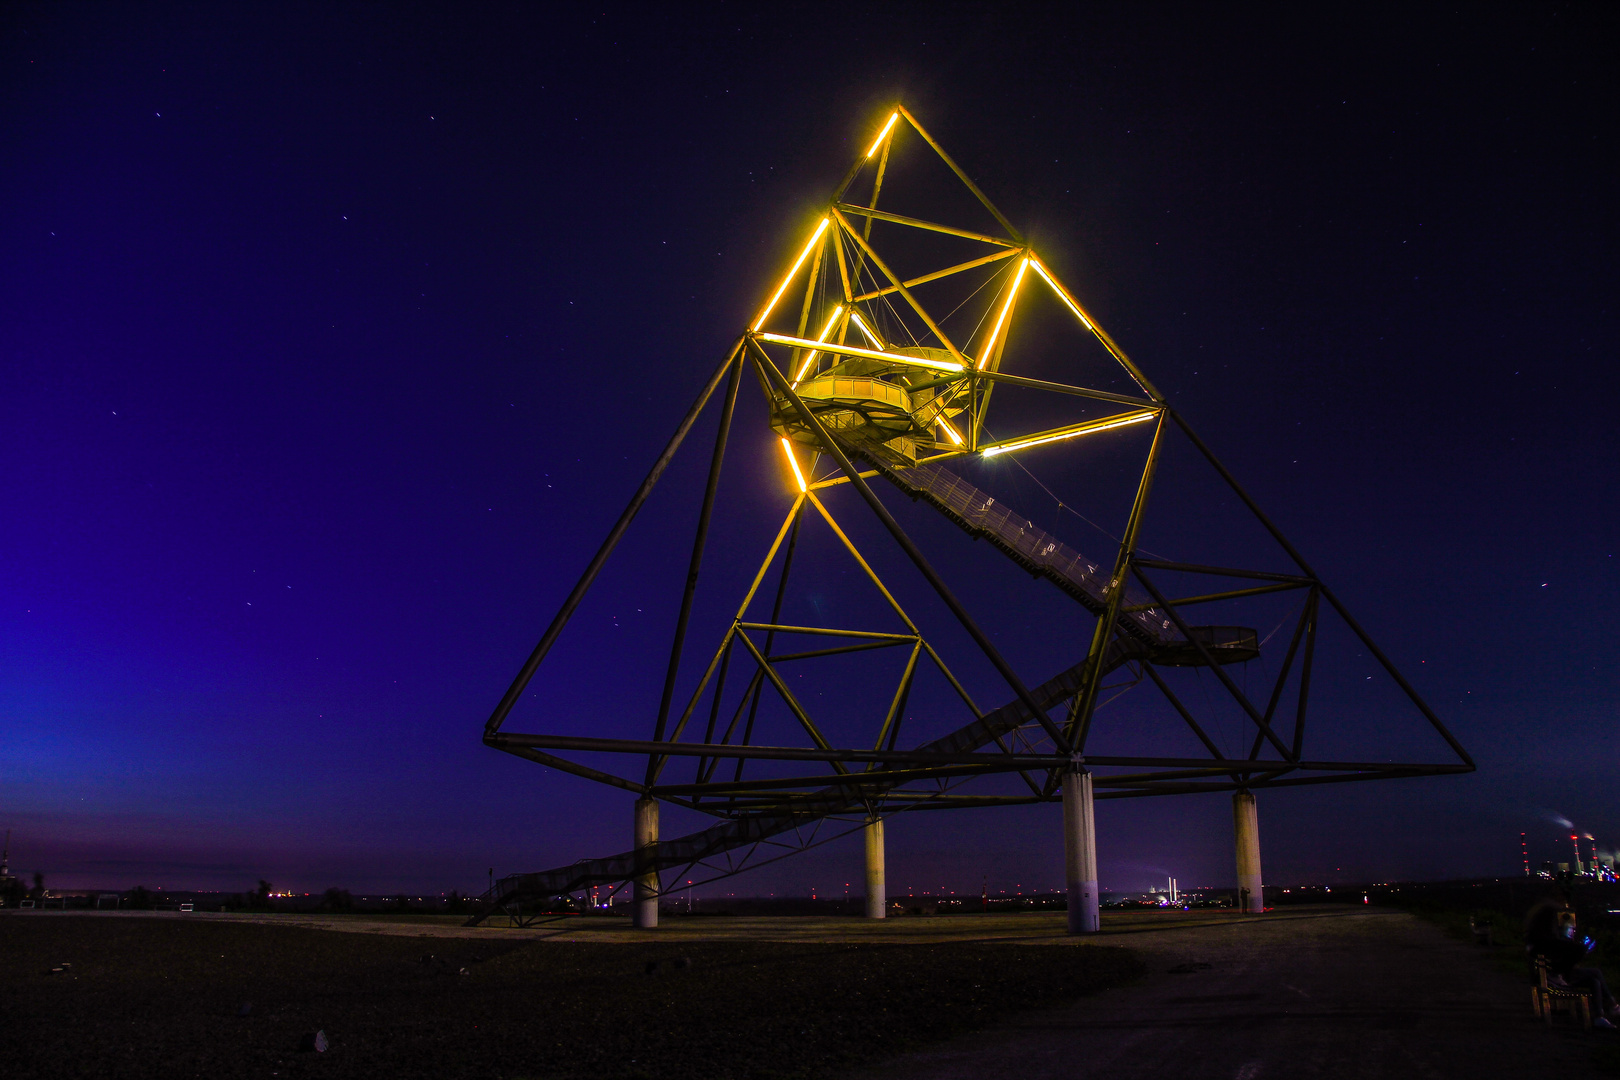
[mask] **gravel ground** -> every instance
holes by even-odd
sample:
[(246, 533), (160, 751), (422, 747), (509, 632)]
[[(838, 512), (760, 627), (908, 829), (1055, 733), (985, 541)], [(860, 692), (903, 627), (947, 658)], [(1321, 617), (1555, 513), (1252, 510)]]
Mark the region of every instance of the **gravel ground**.
[(1101, 1080), (1211, 1080), (1505, 1078), (1524, 1080), (1620, 1075), (1620, 1035), (1547, 1026), (1532, 1017), (1526, 980), (1504, 972), (1491, 953), (1448, 937), (1440, 930), (1407, 914), (1373, 909), (1197, 926), (1149, 928), (1103, 939), (1127, 942), (1150, 968), (1145, 978), (1063, 1006), (1022, 1014), (996, 1027), (849, 1074), (849, 1080)]
[[(1141, 971), (1131, 950), (1093, 945), (1066, 948), (967, 942), (700, 940), (677, 934), (632, 943), (572, 942), (493, 930), (474, 936), (433, 936), (433, 926), (383, 923), (372, 933), (347, 933), (246, 920), (12, 913), (0, 915), (0, 1071), (6, 1080), (39, 1077), (320, 1077), (689, 1078), (753, 1080), (822, 1077), (1131, 979)], [(328, 1049), (299, 1052), (300, 1042), (322, 1032)]]

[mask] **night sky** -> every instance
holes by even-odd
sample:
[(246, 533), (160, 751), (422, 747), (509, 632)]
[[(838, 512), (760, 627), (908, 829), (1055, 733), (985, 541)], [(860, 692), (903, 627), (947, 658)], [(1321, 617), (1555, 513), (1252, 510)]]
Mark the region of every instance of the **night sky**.
[[(516, 9), (413, 6), (82, 6), (8, 5), (0, 32), (0, 827), (12, 828), (12, 868), (60, 887), (248, 888), (261, 877), (298, 890), (482, 889), (487, 873), (542, 869), (628, 847), (632, 798), (483, 747), (482, 723), (695, 394), (780, 275), (826, 197), (897, 100), (905, 103), (1016, 223), (1315, 565), (1478, 761), (1477, 774), (1263, 793), (1259, 814), (1268, 883), (1514, 874), (1523, 830), (1534, 859), (1569, 858), (1566, 819), (1608, 851), (1620, 845), (1620, 681), (1611, 623), (1620, 592), (1617, 564), (1616, 9), (1560, 4), (1478, 9), (1080, 7), (1060, 21), (1001, 7), (881, 8), (852, 19), (819, 7)], [(511, 727), (648, 737), (707, 451), (706, 427), (646, 511)], [(1056, 887), (1062, 877), (1057, 806), (897, 818), (890, 826), (890, 890)], [(1100, 803), (1098, 833), (1104, 889), (1234, 880), (1226, 795)], [(1036, 683), (1083, 654), (1085, 627), (1055, 591), (1005, 566), (972, 576), (984, 553), (947, 527), (929, 548), (997, 634), (1047, 647), (1021, 674)], [(741, 566), (785, 511), (783, 480), (750, 377), (729, 524), (715, 560)], [(859, 878), (859, 845), (842, 841), (716, 889), (830, 893)], [(1023, 463), (1085, 514), (1103, 466), (1054, 452)], [(1194, 545), (1217, 516), (1177, 516), (1173, 484), (1146, 546)], [(1009, 472), (1021, 508), (1053, 529), (1054, 505)], [(837, 609), (843, 586), (829, 577), (801, 600)], [(1089, 553), (1097, 535), (1069, 516), (1059, 534)], [(666, 814), (666, 836), (702, 820)]]

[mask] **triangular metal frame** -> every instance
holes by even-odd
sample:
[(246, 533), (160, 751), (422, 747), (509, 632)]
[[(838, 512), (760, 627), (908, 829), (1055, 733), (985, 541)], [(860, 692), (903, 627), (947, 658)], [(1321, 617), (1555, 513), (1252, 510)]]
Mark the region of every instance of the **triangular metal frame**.
[[(1078, 764), (1092, 771), (1099, 799), (1287, 786), (1472, 771), (1473, 760), (1400, 672), (1207, 446), (1000, 212), (905, 108), (898, 106), (838, 188), (787, 272), (706, 384), (485, 725), (485, 744), (573, 774), (720, 817), (713, 829), (660, 844), (653, 871), (748, 865), (753, 846), (778, 844), (826, 817), (859, 823), (904, 809), (970, 807), (1057, 800), (1062, 774)], [(721, 414), (652, 739), (632, 740), (506, 732), (508, 715), (702, 413), (719, 396)], [(797, 494), (753, 583), (683, 712), (670, 719), (702, 563), (744, 368), (754, 372), (767, 396)], [(867, 482), (880, 476), (1063, 589), (1097, 617), (1085, 658), (1034, 689), (1016, 673)], [(991, 456), (1137, 426), (1152, 432), (1130, 514), (1110, 567), (1090, 563), (1031, 524), (1012, 520), (940, 464), (972, 454)], [(1303, 756), (1310, 681), (1324, 600), (1456, 755), (1456, 763), (1312, 761)], [(1289, 572), (1192, 565), (1145, 557), (1136, 546), (1166, 437), (1173, 429), (1185, 436), (1294, 564)], [(872, 747), (834, 748), (775, 673), (775, 636), (807, 632), (862, 639), (853, 647), (911, 644), (911, 659)], [(848, 484), (1009, 688), (1010, 702), (982, 712), (826, 508), (819, 493)], [(808, 508), (826, 520), (910, 629), (907, 634), (783, 626), (777, 621), (799, 523)], [(1029, 279), (1042, 281), (1139, 389), (1139, 396), (1027, 377), (1002, 369), (1020, 289)], [(1157, 688), (1209, 753), (1207, 758), (1092, 756), (1085, 749), (1106, 676), (1122, 668)], [(901, 121), (933, 151), (1006, 232), (1000, 237), (878, 210), (884, 175)], [(1278, 676), (1263, 707), (1250, 699), (1223, 668), (1259, 654), (1252, 630), (1193, 625), (1186, 610), (1210, 602), (1296, 590), (1306, 595)], [(739, 643), (753, 659), (752, 709), (767, 681), (800, 720), (811, 746), (758, 746), (737, 725), (716, 728), (729, 660)], [(995, 441), (983, 424), (995, 386), (1003, 383), (1121, 408), (1104, 416)], [(910, 681), (926, 653), (959, 691), (973, 719), (951, 735), (907, 750), (895, 736)], [(1163, 677), (1162, 665), (1208, 668), (1255, 727), (1247, 757), (1226, 757)], [(870, 237), (878, 222), (989, 244), (990, 253), (901, 280)], [(913, 292), (921, 285), (985, 269), (1010, 273), (973, 330), (956, 340)], [(502, 883), (507, 894), (546, 895), (629, 878), (647, 857), (626, 853)], [(885, 344), (874, 304), (898, 295), (924, 334), (911, 347)], [(1168, 597), (1158, 575), (1171, 572), (1237, 579), (1253, 584), (1185, 597)], [(640, 779), (610, 774), (562, 755), (603, 751), (647, 757)], [(1027, 795), (975, 795), (955, 790), (971, 776), (1010, 772), (1024, 775)], [(770, 621), (744, 618), (784, 542), (788, 552)], [(755, 759), (820, 765), (812, 773), (743, 781), (743, 764)], [(772, 324), (803, 270), (806, 292), (787, 334)], [(685, 739), (711, 679), (718, 673), (703, 742)], [(664, 768), (672, 757), (697, 758), (694, 783), (663, 783)], [(1279, 731), (1279, 710), (1296, 662), (1300, 673), (1291, 729)], [(867, 206), (846, 201), (851, 186), (869, 169), (874, 178)], [(818, 287), (836, 266), (838, 294), (817, 305)], [(830, 473), (799, 462), (804, 448), (827, 460)], [(714, 779), (723, 761), (735, 762), (730, 778)], [(788, 841), (789, 852), (814, 844)], [(1065, 705), (1061, 723), (1048, 713)]]

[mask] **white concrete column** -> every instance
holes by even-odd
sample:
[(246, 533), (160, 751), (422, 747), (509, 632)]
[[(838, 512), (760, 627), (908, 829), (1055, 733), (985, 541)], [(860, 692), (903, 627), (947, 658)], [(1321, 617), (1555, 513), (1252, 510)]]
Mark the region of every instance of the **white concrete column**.
[(633, 881), (632, 921), (635, 928), (650, 929), (657, 927), (660, 883), (657, 871), (650, 859), (659, 840), (659, 803), (650, 796), (636, 799), (634, 815), (634, 847), (637, 858), (636, 875)]
[(1247, 791), (1237, 791), (1233, 796), (1236, 863), (1239, 891), (1239, 909), (1248, 912), (1264, 911), (1264, 903), (1256, 803), (1254, 795)]
[(886, 914), (886, 860), (883, 819), (874, 817), (864, 826), (865, 857), (866, 917), (872, 919), (884, 919)]
[(1076, 763), (1064, 777), (1062, 788), (1065, 862), (1068, 908), (1067, 929), (1072, 934), (1097, 932), (1100, 928), (1099, 902), (1092, 776)]

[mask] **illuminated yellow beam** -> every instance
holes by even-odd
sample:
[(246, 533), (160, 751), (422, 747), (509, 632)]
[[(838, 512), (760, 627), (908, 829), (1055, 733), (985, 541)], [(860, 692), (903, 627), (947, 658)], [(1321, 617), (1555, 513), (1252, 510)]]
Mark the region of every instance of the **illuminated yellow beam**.
[(863, 334), (877, 350), (885, 350), (886, 346), (880, 338), (870, 329), (866, 323), (856, 311), (852, 310), (851, 317)]
[[(835, 305), (833, 312), (823, 329), (819, 334), (816, 340), (820, 342), (825, 342), (843, 311), (842, 305)], [(792, 384), (795, 389), (813, 363), (820, 350), (812, 350), (805, 359), (794, 379)]]
[(806, 259), (819, 241), (822, 234), (828, 226), (830, 220), (824, 217), (819, 223), (814, 233), (781, 283), (779, 287), (754, 324), (753, 329), (757, 331), (767, 319), (778, 301)]
[(791, 442), (788, 438), (782, 437), (781, 442), (799, 489), (803, 493), (808, 491), (808, 486), (794, 455)]
[(1013, 304), (1025, 273), (1032, 260), (1027, 255), (1020, 262), (1014, 281), (991, 333), (982, 350), (977, 366), (981, 370), (990, 359), (1007, 317)]
[(956, 446), (960, 446), (964, 445), (964, 441), (961, 435), (941, 415), (936, 421), (944, 430), (950, 439)]
[(1061, 285), (1050, 275), (1037, 258), (1032, 257), (1030, 261), (1037, 272), (1076, 316), (1088, 329), (1095, 332), (1096, 328), (1092, 322), (1078, 306)]
[(759, 333), (758, 338), (769, 342), (801, 348), (810, 348), (834, 354), (856, 356), (881, 360), (889, 363), (948, 371), (958, 373), (965, 371), (963, 366), (954, 362), (915, 357), (839, 344), (812, 341), (796, 337), (771, 333)]
[(899, 117), (899, 111), (892, 112), (883, 128), (867, 153), (865, 158), (870, 159), (880, 147)]
[(1135, 424), (1154, 419), (1159, 413), (1155, 410), (1146, 410), (1139, 412), (1119, 415), (1085, 423), (983, 448), (981, 452), (985, 456), (992, 456), (1029, 447)]
[[(977, 259), (962, 263), (903, 282), (900, 284), (908, 289), (993, 262), (1020, 254), (1018, 248), (1009, 248)], [(853, 297), (853, 302), (861, 302), (878, 298), (898, 291), (901, 286), (890, 285)]]

